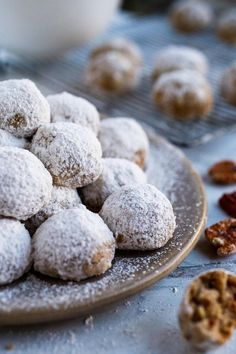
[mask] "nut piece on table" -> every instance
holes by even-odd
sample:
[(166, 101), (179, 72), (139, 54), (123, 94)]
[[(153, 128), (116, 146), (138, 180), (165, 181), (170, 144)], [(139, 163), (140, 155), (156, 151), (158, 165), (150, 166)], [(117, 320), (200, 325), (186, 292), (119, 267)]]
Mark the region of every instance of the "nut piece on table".
[(215, 183), (220, 184), (231, 184), (236, 183), (236, 163), (235, 161), (227, 160), (223, 160), (215, 164), (209, 169), (208, 174)]
[(223, 194), (222, 196), (219, 200), (219, 204), (224, 211), (229, 215), (234, 218), (236, 218), (236, 192), (231, 192), (233, 193)]
[(210, 242), (217, 250), (217, 254), (220, 256), (227, 256), (236, 252), (236, 219), (228, 219), (221, 221), (207, 228), (205, 232), (206, 237)]
[(221, 269), (217, 269), (201, 274), (191, 282), (186, 291), (180, 307), (179, 316), (179, 324), (185, 338), (195, 347), (202, 350), (207, 350), (225, 343), (231, 336), (236, 324), (236, 303), (235, 299), (236, 293), (236, 276)]

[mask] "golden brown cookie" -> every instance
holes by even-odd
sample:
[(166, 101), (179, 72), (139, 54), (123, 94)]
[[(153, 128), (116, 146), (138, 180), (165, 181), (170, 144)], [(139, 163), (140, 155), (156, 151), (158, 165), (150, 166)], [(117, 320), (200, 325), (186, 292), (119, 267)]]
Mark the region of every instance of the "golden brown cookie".
[(229, 67), (224, 70), (221, 80), (221, 88), (220, 86), (222, 96), (224, 97), (226, 101), (233, 105), (236, 105), (236, 61), (229, 66)]
[(171, 10), (170, 19), (173, 26), (178, 30), (185, 32), (195, 32), (200, 31), (206, 28), (211, 22), (213, 15), (211, 7), (205, 2), (198, 0), (181, 0), (174, 5)]
[(223, 41), (234, 45), (236, 44), (236, 8), (234, 9), (227, 10), (225, 13), (224, 12), (218, 23), (217, 30), (219, 38)]
[(178, 119), (189, 119), (198, 118), (206, 115), (211, 111), (213, 103), (212, 91), (208, 83), (204, 77), (196, 71), (186, 70), (180, 70), (163, 74), (155, 83), (153, 89), (153, 93), (154, 101), (161, 111), (169, 115)]

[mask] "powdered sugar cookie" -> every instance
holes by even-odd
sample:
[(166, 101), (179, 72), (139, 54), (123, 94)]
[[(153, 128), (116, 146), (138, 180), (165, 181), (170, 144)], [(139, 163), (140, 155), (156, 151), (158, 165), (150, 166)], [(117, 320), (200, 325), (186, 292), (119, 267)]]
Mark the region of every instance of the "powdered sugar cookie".
[(50, 123), (50, 110), (49, 105), (45, 97), (41, 93), (33, 82), (27, 79), (23, 79), (19, 80), (9, 80), (0, 82), (0, 128), (8, 131), (16, 136), (23, 137), (28, 137), (32, 136), (40, 125), (46, 123)]
[(110, 118), (104, 119), (101, 123), (101, 127), (99, 135), (99, 139), (101, 143), (103, 156), (104, 157), (123, 158), (134, 162), (142, 168), (146, 166), (148, 158), (149, 152), (149, 144), (147, 136), (145, 132), (139, 123), (133, 119), (129, 118)]
[(176, 118), (183, 119), (190, 119), (205, 116), (211, 111), (213, 104), (213, 97), (211, 88), (205, 78), (199, 72), (188, 70), (180, 70), (163, 74), (155, 83), (153, 89), (153, 93), (154, 101), (159, 108), (165, 113)]
[(236, 8), (231, 8), (223, 13), (219, 20), (217, 28), (217, 31), (220, 39), (230, 44), (236, 45)]
[(175, 219), (172, 206), (168, 199), (158, 190), (154, 186), (147, 184), (137, 184), (133, 186), (129, 185), (121, 187), (118, 191), (110, 195), (103, 204), (100, 214), (104, 221), (113, 233), (116, 239), (118, 249), (135, 250), (151, 250), (159, 248), (165, 245), (173, 236), (175, 225)]
[(103, 158), (103, 170), (101, 174), (97, 180), (93, 183), (83, 188), (80, 193), (83, 201), (87, 208), (94, 212), (99, 212), (104, 202), (108, 196), (117, 190), (124, 185), (140, 183), (145, 183), (147, 180), (145, 173), (134, 163), (125, 159), (113, 158)]
[(140, 78), (142, 60), (142, 56), (140, 50), (134, 43), (122, 38), (114, 38), (105, 43), (102, 44), (92, 51), (86, 73), (86, 77), (87, 85), (92, 89), (113, 93), (123, 93), (133, 89), (138, 85)]
[(52, 178), (40, 160), (27, 150), (14, 147), (0, 147), (0, 215), (11, 217), (24, 221), (39, 211), (44, 205), (48, 203), (51, 197), (52, 187)]
[(90, 129), (71, 123), (58, 122), (41, 126), (37, 131), (33, 138), (31, 146), (31, 150), (44, 164), (53, 177), (53, 182), (56, 185), (72, 188), (76, 188), (84, 186), (95, 181), (100, 175), (102, 168), (102, 161), (101, 159), (102, 153), (100, 144), (95, 135)]
[(94, 58), (99, 55), (102, 54), (113, 51), (119, 52), (123, 54), (129, 58), (133, 63), (135, 65), (141, 65), (142, 61), (142, 55), (140, 50), (137, 45), (133, 42), (125, 38), (121, 38), (117, 37), (119, 38), (113, 38), (103, 43), (99, 46), (93, 49), (90, 56), (92, 58)]
[(173, 5), (170, 17), (170, 19), (173, 26), (177, 29), (184, 32), (195, 32), (200, 31), (206, 28), (211, 22), (213, 17), (213, 13), (211, 8), (205, 1), (197, 0), (181, 0)]
[(31, 240), (30, 236), (28, 232), (25, 228), (23, 224), (18, 221), (14, 219), (4, 218), (1, 217), (0, 220), (0, 265), (1, 272), (0, 273), (0, 285), (7, 284), (17, 279), (23, 275), (30, 268), (32, 259), (31, 254)]
[(236, 62), (233, 62), (229, 67), (224, 70), (221, 80), (221, 93), (222, 95), (230, 104), (235, 105), (236, 105)]
[(26, 139), (24, 138), (17, 137), (5, 130), (1, 129), (0, 130), (0, 146), (11, 146), (20, 148), (24, 148), (23, 149), (28, 147), (28, 143)]
[(51, 122), (70, 122), (78, 124), (84, 127), (90, 128), (96, 135), (99, 129), (100, 121), (99, 114), (95, 106), (84, 98), (75, 96), (67, 92), (62, 92), (62, 93), (51, 95), (47, 97), (47, 99), (50, 105), (51, 115)]
[(92, 276), (101, 274), (111, 267), (111, 263), (114, 257), (115, 249), (115, 241), (111, 232), (105, 224), (98, 214), (94, 214), (81, 205), (81, 208), (64, 210), (57, 214), (51, 217), (39, 227), (33, 237), (34, 261), (34, 268), (35, 270), (53, 277), (58, 277), (65, 280), (73, 280), (78, 281)]
[(67, 187), (54, 186), (52, 192), (51, 198), (48, 204), (46, 204), (43, 208), (39, 210), (39, 212), (26, 221), (25, 225), (32, 235), (40, 225), (46, 220), (50, 217), (65, 209), (71, 209), (80, 206), (81, 202), (80, 198), (76, 189), (67, 188)]
[(208, 67), (208, 62), (206, 56), (200, 51), (194, 48), (186, 46), (180, 46), (170, 45), (160, 50), (155, 60), (152, 75), (153, 81), (159, 78), (161, 74), (168, 72), (184, 69), (195, 70), (199, 72), (204, 75), (207, 71)]

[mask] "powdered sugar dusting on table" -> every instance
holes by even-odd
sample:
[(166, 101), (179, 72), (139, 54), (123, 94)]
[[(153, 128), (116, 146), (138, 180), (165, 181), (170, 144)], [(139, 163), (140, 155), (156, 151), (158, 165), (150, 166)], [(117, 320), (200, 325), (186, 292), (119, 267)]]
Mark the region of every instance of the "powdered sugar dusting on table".
[(157, 274), (161, 272), (164, 266), (180, 252), (189, 240), (189, 229), (193, 235), (201, 220), (201, 216), (196, 210), (197, 205), (193, 205), (193, 202), (197, 204), (199, 191), (195, 184), (195, 180), (188, 169), (188, 165), (181, 152), (180, 152), (160, 138), (149, 127), (148, 133), (151, 144), (151, 149), (149, 167), (147, 171), (149, 182), (154, 184), (162, 190), (162, 192), (168, 196), (173, 204), (176, 217), (177, 226), (174, 237), (166, 246), (159, 250), (150, 252), (126, 252), (118, 253), (115, 258), (113, 266), (105, 275), (80, 282), (81, 283), (69, 282), (65, 282), (41, 276), (37, 274), (29, 274), (24, 278), (10, 285), (0, 288), (0, 314), (18, 311), (25, 313), (37, 310), (41, 310), (50, 311), (50, 309), (63, 310), (77, 306), (84, 306), (88, 304), (94, 303), (105, 296), (112, 297), (114, 293), (143, 280), (148, 276), (154, 273)]

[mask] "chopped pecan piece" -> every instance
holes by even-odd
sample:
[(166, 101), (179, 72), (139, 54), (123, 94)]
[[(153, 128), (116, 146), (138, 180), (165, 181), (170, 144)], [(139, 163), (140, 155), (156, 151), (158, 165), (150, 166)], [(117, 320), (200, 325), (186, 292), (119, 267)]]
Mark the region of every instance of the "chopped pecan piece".
[(215, 183), (222, 184), (231, 184), (236, 183), (236, 162), (234, 161), (228, 160), (224, 160), (215, 164), (209, 169), (208, 173), (211, 178)]
[(179, 316), (179, 324), (185, 338), (195, 347), (202, 350), (211, 349), (226, 342), (231, 336), (236, 326), (236, 275), (225, 271), (222, 269), (217, 269), (201, 274), (190, 283), (186, 291), (180, 307)]
[(234, 218), (236, 218), (236, 192), (231, 192), (233, 193), (223, 194), (223, 195), (219, 200), (219, 204), (224, 211), (229, 215)]
[(206, 237), (210, 242), (217, 250), (217, 254), (220, 256), (226, 256), (232, 254), (236, 252), (236, 219), (227, 219), (222, 221), (221, 221), (207, 228), (205, 232)]

